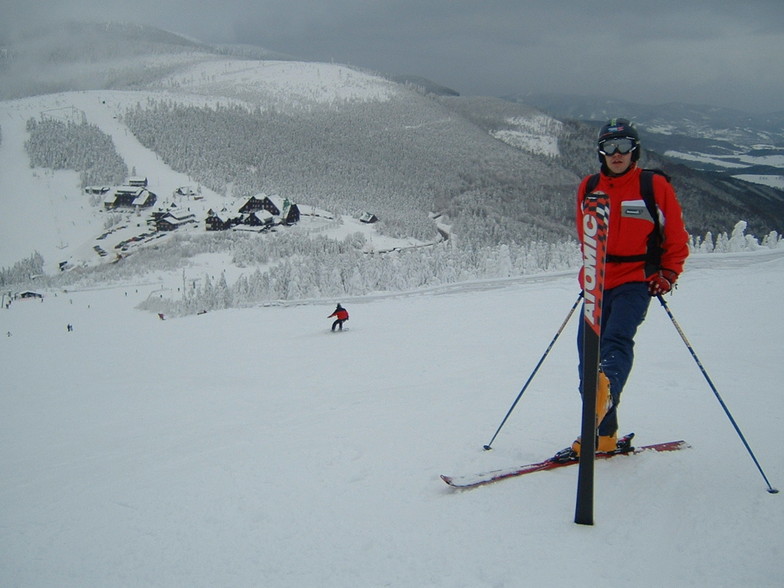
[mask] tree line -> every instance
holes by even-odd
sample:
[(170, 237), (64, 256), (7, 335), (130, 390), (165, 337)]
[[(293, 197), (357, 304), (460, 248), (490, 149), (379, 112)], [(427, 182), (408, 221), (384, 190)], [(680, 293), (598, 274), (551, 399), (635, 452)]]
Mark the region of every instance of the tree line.
[(128, 169), (124, 161), (117, 152), (110, 136), (104, 133), (95, 125), (85, 122), (63, 121), (43, 116), (39, 119), (30, 118), (25, 125), (29, 136), (25, 145), (32, 166), (61, 170), (74, 170), (79, 172), (82, 187), (105, 184), (112, 185), (123, 184), (128, 175)]

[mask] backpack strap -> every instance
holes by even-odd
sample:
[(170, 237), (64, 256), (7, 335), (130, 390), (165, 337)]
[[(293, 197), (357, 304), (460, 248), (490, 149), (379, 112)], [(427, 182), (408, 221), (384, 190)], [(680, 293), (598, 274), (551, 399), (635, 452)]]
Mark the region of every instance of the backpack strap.
[[(646, 253), (638, 255), (624, 256), (608, 254), (607, 261), (616, 263), (645, 262), (645, 273), (646, 277), (656, 273), (660, 268), (661, 258), (663, 250), (661, 245), (662, 241), (661, 229), (658, 211), (655, 200), (653, 185), (653, 175), (662, 175), (669, 183), (670, 177), (660, 169), (643, 169), (640, 178), (640, 192), (649, 213), (654, 222), (654, 227), (648, 238), (647, 249)], [(601, 175), (597, 173), (591, 176), (587, 181), (584, 196), (593, 191), (598, 184)]]
[(660, 232), (660, 224), (658, 211), (655, 200), (653, 185), (653, 179), (654, 175), (660, 175), (670, 182), (670, 176), (659, 169), (643, 169), (640, 178), (640, 190), (649, 213), (653, 219), (657, 232)]
[(584, 196), (592, 192), (598, 184), (600, 177), (600, 173), (591, 175), (586, 185)]
[(666, 173), (659, 169), (643, 169), (640, 178), (640, 190), (647, 208), (654, 222), (654, 229), (649, 236), (648, 241), (647, 256), (645, 270), (646, 277), (658, 272), (661, 267), (661, 259), (663, 252), (662, 242), (663, 238), (658, 208), (655, 201), (653, 185), (653, 179), (654, 175), (661, 175), (670, 183), (670, 178)]

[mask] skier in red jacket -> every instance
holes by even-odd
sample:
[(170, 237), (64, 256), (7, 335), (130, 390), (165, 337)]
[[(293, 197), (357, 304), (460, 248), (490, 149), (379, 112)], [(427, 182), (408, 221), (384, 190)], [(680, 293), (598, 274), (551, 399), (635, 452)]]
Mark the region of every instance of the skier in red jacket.
[[(602, 171), (597, 176), (588, 176), (581, 182), (577, 196), (577, 231), (580, 244), (582, 240), (583, 199), (587, 191), (603, 192), (609, 196), (610, 208), (600, 344), (600, 369), (597, 394), (598, 451), (613, 451), (616, 447), (618, 426), (617, 407), (633, 363), (634, 335), (645, 318), (651, 297), (670, 292), (683, 269), (688, 253), (688, 235), (682, 217), (681, 207), (667, 178), (659, 173), (652, 174), (653, 192), (658, 222), (653, 219), (646, 205), (641, 186), (642, 169), (637, 166), (641, 149), (638, 131), (628, 120), (619, 118), (608, 121), (599, 132), (597, 148)], [(582, 377), (582, 342), (583, 320), (578, 331), (579, 372)], [(578, 437), (571, 448), (579, 455), (582, 441)], [(579, 276), (580, 287), (584, 287), (582, 269)], [(659, 228), (658, 239), (652, 234)]]
[(336, 308), (332, 314), (327, 317), (328, 318), (336, 317), (336, 320), (333, 322), (331, 330), (334, 332), (337, 326), (342, 332), (343, 328), (343, 322), (349, 320), (349, 315), (348, 311), (343, 308), (339, 302)]

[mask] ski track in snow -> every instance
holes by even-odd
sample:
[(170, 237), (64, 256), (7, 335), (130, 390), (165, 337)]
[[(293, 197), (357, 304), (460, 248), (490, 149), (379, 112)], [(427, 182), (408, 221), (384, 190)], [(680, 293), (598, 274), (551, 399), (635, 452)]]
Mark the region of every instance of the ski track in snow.
[[(573, 524), (577, 467), (541, 473), (466, 492), (452, 492), (437, 475), (471, 473), (536, 461), (569, 444), (580, 427), (575, 350), (576, 317), (567, 327), (488, 453), (483, 449), (575, 300), (577, 288), (573, 274), (457, 286), (441, 290), (343, 301), (351, 313), (346, 334), (328, 333), (334, 302), (228, 310), (166, 321), (133, 308), (161, 285), (139, 283), (73, 292), (45, 292), (44, 301), (17, 301), (0, 312), (4, 382), (0, 395), (0, 584), (7, 586), (521, 586), (562, 586), (607, 583), (641, 586), (778, 586), (784, 574), (784, 502), (770, 493), (665, 313), (654, 302), (637, 338), (637, 360), (620, 408), (622, 430), (636, 432), (638, 444), (685, 438), (691, 449), (596, 463), (595, 526)], [(784, 462), (778, 449), (783, 417), (781, 336), (784, 320), (778, 297), (784, 285), (784, 252), (694, 256), (669, 304), (774, 485), (784, 483)]]

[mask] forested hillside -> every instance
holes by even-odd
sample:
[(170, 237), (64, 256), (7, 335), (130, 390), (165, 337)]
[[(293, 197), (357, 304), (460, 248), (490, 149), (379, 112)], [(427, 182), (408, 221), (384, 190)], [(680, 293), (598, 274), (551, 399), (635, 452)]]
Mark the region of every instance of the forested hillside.
[(30, 137), (26, 144), (26, 149), (30, 157), (30, 162), (33, 167), (74, 170), (80, 172), (82, 188), (94, 184), (110, 185), (123, 183), (128, 176), (128, 167), (116, 151), (112, 139), (96, 126), (85, 122), (63, 121), (49, 118), (27, 120), (27, 129)]
[[(33, 167), (25, 172), (15, 214), (24, 215), (28, 198), (45, 207), (51, 203), (83, 198), (94, 213), (88, 220), (108, 231), (128, 222), (132, 213), (104, 212), (100, 197), (83, 194), (89, 184), (116, 185), (137, 172), (134, 162), (142, 159), (157, 172), (203, 186), (218, 209), (259, 193), (276, 194), (324, 213), (317, 229), (293, 228), (273, 234), (206, 234), (201, 217), (192, 230), (181, 229), (167, 239), (115, 258), (113, 264), (93, 269), (82, 267), (59, 276), (43, 276), (43, 257), (35, 251), (17, 257), (0, 274), (2, 285), (33, 279), (66, 285), (140, 277), (157, 270), (175, 273), (201, 254), (224, 254), (231, 277), (222, 272), (204, 277), (198, 288), (147, 302), (172, 314), (273, 300), (346, 296), (440, 285), (480, 278), (498, 278), (570, 268), (579, 262), (573, 227), (575, 191), (581, 177), (598, 169), (593, 125), (554, 118), (526, 104), (491, 98), (468, 98), (421, 83), (395, 83), (382, 76), (341, 65), (268, 61), (249, 51), (213, 48), (152, 29), (119, 26), (86, 30), (75, 42), (66, 34), (30, 40), (2, 54), (1, 79), (12, 86), (32, 58), (40, 59), (45, 74), (38, 85), (23, 75), (15, 91), (29, 93), (94, 87), (90, 96), (64, 93), (36, 110), (35, 101), (24, 104), (26, 127), (19, 128), (18, 104), (4, 103), (3, 119), (14, 126), (16, 142), (24, 134), (24, 153), (14, 155)], [(732, 241), (745, 242), (745, 229), (774, 247), (784, 224), (784, 197), (781, 191), (689, 169), (645, 150), (640, 164), (663, 169), (672, 176), (695, 247), (708, 251)], [(52, 170), (75, 171), (81, 180), (78, 194), (64, 194), (51, 177)], [(343, 218), (356, 219), (367, 211), (379, 218), (371, 233), (354, 233), (342, 227)], [(52, 234), (77, 221), (44, 211), (34, 221), (54, 222)], [(367, 242), (377, 235), (407, 244), (385, 252)], [(128, 45), (127, 61), (116, 51), (119, 41)], [(131, 224), (147, 229), (137, 210)], [(102, 62), (100, 46), (112, 45)], [(33, 220), (14, 217), (17, 227)], [(66, 256), (57, 247), (49, 255)], [(111, 86), (112, 98), (100, 94)], [(125, 144), (121, 156), (115, 141)]]
[(387, 235), (432, 239), (436, 231), (429, 214), (446, 214), (462, 242), (469, 245), (496, 245), (501, 242), (563, 239), (571, 207), (567, 202), (568, 187), (574, 180), (546, 158), (513, 148), (468, 121), (439, 100), (411, 92), (384, 102), (371, 102), (284, 112), (235, 106), (214, 108), (185, 106), (162, 102), (141, 105), (125, 114), (124, 121), (144, 145), (160, 154), (171, 167), (188, 173), (217, 192), (246, 196), (262, 191), (284, 194), (295, 200), (349, 215), (369, 211), (380, 217), (379, 229)]

